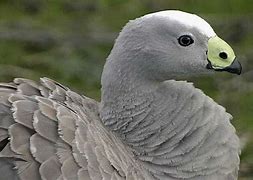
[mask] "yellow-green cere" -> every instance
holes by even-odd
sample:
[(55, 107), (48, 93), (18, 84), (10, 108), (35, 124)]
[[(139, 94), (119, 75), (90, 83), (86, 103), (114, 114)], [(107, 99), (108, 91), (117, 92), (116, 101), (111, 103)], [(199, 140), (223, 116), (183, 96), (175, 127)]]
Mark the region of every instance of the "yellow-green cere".
[[(235, 58), (235, 55), (233, 49), (223, 40), (217, 36), (214, 36), (208, 40), (208, 54), (207, 52), (208, 60), (210, 61), (213, 68), (214, 69), (222, 69), (231, 65)], [(220, 57), (220, 53), (226, 53), (227, 57), (225, 58)]]

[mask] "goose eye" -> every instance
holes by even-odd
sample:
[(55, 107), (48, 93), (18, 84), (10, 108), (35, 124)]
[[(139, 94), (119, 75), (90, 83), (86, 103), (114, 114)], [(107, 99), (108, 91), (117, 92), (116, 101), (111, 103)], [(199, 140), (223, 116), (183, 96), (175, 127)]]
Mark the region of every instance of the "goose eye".
[(187, 35), (183, 35), (179, 37), (178, 40), (179, 44), (182, 46), (188, 46), (193, 43), (194, 43), (194, 41), (191, 36)]

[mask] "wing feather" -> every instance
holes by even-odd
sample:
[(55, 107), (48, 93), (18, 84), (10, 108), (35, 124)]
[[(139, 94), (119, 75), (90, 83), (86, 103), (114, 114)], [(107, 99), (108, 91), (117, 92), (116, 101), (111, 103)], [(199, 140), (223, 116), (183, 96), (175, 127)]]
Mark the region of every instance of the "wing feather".
[(7, 138), (8, 138), (8, 131), (6, 129), (0, 128), (0, 142)]
[(13, 107), (12, 110), (14, 111), (13, 116), (16, 122), (25, 126), (31, 129), (33, 129), (33, 119), (34, 113), (38, 108), (38, 107), (37, 103), (32, 101), (26, 100), (18, 100), (20, 101), (16, 101), (13, 103)]
[(17, 170), (18, 168), (18, 174), (21, 180), (40, 180), (39, 168), (40, 164), (35, 161), (27, 161), (29, 162), (23, 161), (16, 161), (15, 163), (16, 165)]
[(0, 117), (0, 128), (7, 129), (8, 129), (8, 127), (14, 123), (13, 116), (12, 118), (12, 113), (10, 107), (11, 106), (8, 106), (2, 103), (0, 103), (0, 110), (1, 108)]
[(39, 89), (35, 88), (36, 87), (29, 85), (31, 84), (23, 83), (19, 85), (18, 86), (18, 92), (21, 94), (29, 96), (40, 95), (40, 93)]
[(39, 101), (38, 106), (39, 104), (39, 108), (42, 114), (47, 117), (55, 121), (58, 121), (56, 115), (57, 113), (55, 108), (54, 108), (52, 100), (44, 98), (38, 97), (35, 98)]
[(56, 144), (56, 155), (58, 156), (59, 160), (61, 163), (62, 165), (68, 158), (68, 157), (72, 155), (72, 151), (71, 146), (66, 143), (61, 139), (58, 139), (58, 140)]
[(38, 134), (39, 134), (43, 137), (52, 142), (56, 143), (56, 142), (58, 138), (57, 126), (58, 126), (57, 122), (49, 118), (42, 114), (40, 110), (36, 110), (34, 113), (34, 115), (33, 120), (34, 118), (33, 124), (34, 128)]
[(61, 172), (61, 164), (58, 159), (58, 158), (54, 156), (50, 158), (49, 159), (42, 163), (39, 169), (39, 171), (41, 175), (42, 180), (56, 180), (60, 177), (62, 173)]
[(74, 180), (78, 179), (78, 172), (80, 168), (76, 163), (74, 159), (72, 159), (74, 158), (70, 156), (67, 160), (66, 159), (62, 165), (61, 169), (63, 177), (68, 180)]
[(86, 170), (82, 168), (80, 170), (79, 168), (78, 175), (78, 179), (83, 180), (92, 180), (89, 174), (88, 170)]
[(60, 136), (64, 141), (70, 145), (71, 145), (73, 140), (74, 140), (75, 136), (75, 117), (73, 117), (71, 111), (70, 111), (66, 108), (63, 106), (59, 105), (57, 109), (57, 115), (58, 119), (62, 119), (58, 122), (58, 127)]
[[(118, 163), (123, 160), (119, 156), (114, 150), (108, 148), (113, 146), (112, 139), (108, 138), (107, 132), (101, 124), (99, 117), (98, 103), (91, 99), (80, 95), (72, 91), (61, 84), (47, 78), (41, 78), (39, 83), (26, 79), (18, 78), (12, 83), (0, 83), (0, 142), (3, 147), (0, 153), (0, 164), (3, 164), (2, 168), (7, 168), (10, 173), (10, 177), (14, 176), (15, 178), (23, 180), (31, 179), (36, 180), (94, 180), (101, 179), (105, 180), (118, 179), (124, 179), (124, 173)], [(18, 158), (7, 164), (2, 158)], [(13, 165), (16, 169), (10, 169)], [(107, 150), (103, 148), (108, 145)]]
[(10, 146), (10, 141), (3, 149), (0, 153), (0, 157), (22, 157), (16, 153), (12, 150)]
[(10, 146), (13, 151), (18, 154), (29, 155), (30, 153), (29, 148), (30, 144), (29, 140), (33, 132), (24, 126), (23, 126), (20, 124), (14, 123), (16, 124), (11, 125), (9, 128), (10, 142)]
[(36, 133), (32, 135), (30, 139), (30, 150), (33, 156), (38, 162), (42, 163), (51, 157), (53, 157), (54, 156), (56, 151), (53, 143), (40, 136), (38, 133)]

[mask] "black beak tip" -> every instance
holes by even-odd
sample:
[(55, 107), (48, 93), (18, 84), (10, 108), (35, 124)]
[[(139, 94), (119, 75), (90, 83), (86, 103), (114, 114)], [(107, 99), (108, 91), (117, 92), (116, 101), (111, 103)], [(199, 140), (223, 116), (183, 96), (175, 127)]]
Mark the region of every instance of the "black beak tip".
[(242, 68), (241, 68), (235, 73), (238, 75), (240, 75), (242, 71)]
[(215, 69), (213, 68), (210, 61), (208, 59), (208, 64), (206, 66), (207, 69), (213, 69), (216, 71), (225, 71), (235, 74), (240, 75), (242, 71), (242, 67), (240, 63), (237, 59), (234, 59), (234, 60), (231, 65), (222, 69)]
[(239, 75), (240, 75), (242, 71), (242, 67), (240, 63), (236, 58), (231, 65), (223, 69), (225, 70), (225, 71)]
[(225, 71), (235, 74), (240, 75), (241, 74), (241, 70), (237, 69), (228, 69), (230, 70), (225, 70)]

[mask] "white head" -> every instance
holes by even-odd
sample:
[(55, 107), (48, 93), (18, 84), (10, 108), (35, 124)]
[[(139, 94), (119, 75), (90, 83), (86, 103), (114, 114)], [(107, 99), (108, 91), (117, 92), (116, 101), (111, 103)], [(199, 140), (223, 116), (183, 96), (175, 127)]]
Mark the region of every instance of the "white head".
[(125, 26), (117, 39), (105, 66), (102, 78), (102, 85), (106, 84), (105, 81), (117, 81), (116, 78), (121, 79), (123, 77), (129, 81), (131, 79), (135, 79), (161, 81), (167, 80), (176, 76), (199, 74), (206, 73), (214, 70), (219, 71), (225, 71), (240, 74), (241, 68), (239, 62), (235, 60), (235, 56), (231, 47), (217, 36), (210, 25), (204, 20), (196, 15), (174, 10), (165, 11), (149, 14), (131, 21)]
[(184, 12), (176, 10), (169, 10), (165, 11), (162, 11), (154, 13), (148, 14), (142, 17), (143, 18), (152, 18), (156, 17), (160, 18), (162, 17), (172, 20), (170, 21), (175, 21), (190, 28), (195, 28), (201, 33), (206, 36), (210, 38), (215, 36), (216, 35), (213, 29), (212, 28), (205, 20), (198, 16), (194, 14), (191, 14)]

